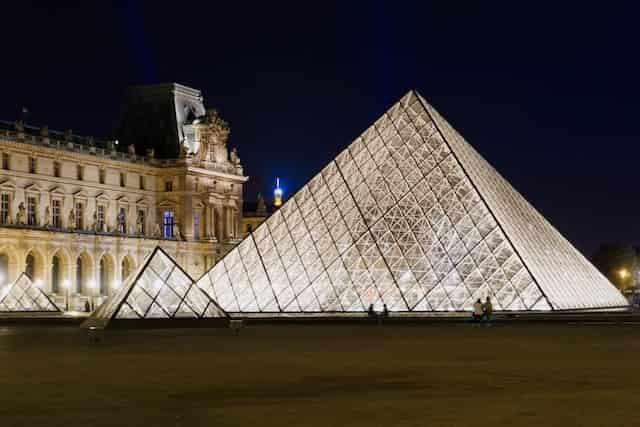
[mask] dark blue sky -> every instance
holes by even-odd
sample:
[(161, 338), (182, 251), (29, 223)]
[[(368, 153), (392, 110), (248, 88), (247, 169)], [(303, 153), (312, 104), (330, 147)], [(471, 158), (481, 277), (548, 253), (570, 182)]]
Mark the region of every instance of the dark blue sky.
[(638, 11), (607, 4), (571, 6), (536, 2), (531, 6), (479, 5), (452, 6), (453, 2), (329, 2), (172, 2), (170, 7), (156, 2), (53, 2), (4, 4), (0, 36), (2, 43), (0, 118), (13, 121), (20, 106), (28, 106), (33, 124), (99, 136), (109, 135), (116, 121), (121, 97), (126, 85), (173, 81), (203, 89), (207, 106), (217, 108), (232, 125), (231, 145), (237, 147), (251, 181), (246, 196), (251, 200), (259, 189), (267, 193), (277, 174), (289, 193), (300, 186), (410, 88), (416, 88), (527, 198), (582, 251), (590, 255), (600, 242), (640, 242), (637, 214), (640, 204), (635, 194), (640, 133), (635, 116), (638, 110)]

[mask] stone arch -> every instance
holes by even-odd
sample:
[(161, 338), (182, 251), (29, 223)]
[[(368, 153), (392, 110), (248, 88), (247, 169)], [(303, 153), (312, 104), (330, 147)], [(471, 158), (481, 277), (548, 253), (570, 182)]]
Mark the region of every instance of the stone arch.
[(136, 268), (136, 264), (134, 258), (129, 255), (125, 255), (122, 259), (121, 264), (121, 279), (123, 284), (128, 278), (132, 274), (133, 274)]
[(70, 286), (70, 277), (69, 273), (70, 265), (70, 257), (67, 251), (62, 248), (59, 248), (52, 253), (50, 265), (50, 274), (51, 292), (55, 294), (64, 294), (65, 288)]
[(80, 253), (76, 259), (76, 263), (75, 267), (76, 271), (76, 275), (75, 292), (84, 295), (89, 295), (92, 291), (92, 287), (96, 285), (94, 279), (93, 259), (88, 252), (85, 251)]
[(97, 289), (98, 295), (104, 296), (109, 295), (114, 288), (115, 275), (116, 267), (114, 257), (110, 254), (105, 252), (100, 258), (98, 265), (98, 271), (97, 278), (98, 284)]
[(14, 281), (17, 277), (18, 262), (18, 258), (16, 255), (16, 251), (14, 247), (9, 245), (4, 246), (0, 247), (0, 285)]
[(25, 260), (25, 267), (24, 272), (34, 281), (38, 280), (43, 281), (46, 273), (44, 257), (40, 251), (34, 248), (32, 248), (26, 251)]

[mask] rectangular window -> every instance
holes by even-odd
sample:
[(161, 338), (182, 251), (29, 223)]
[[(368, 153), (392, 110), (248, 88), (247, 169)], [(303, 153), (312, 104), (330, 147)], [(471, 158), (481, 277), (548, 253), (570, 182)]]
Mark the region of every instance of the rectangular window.
[(99, 183), (101, 184), (105, 184), (106, 178), (106, 169), (101, 168), (100, 170), (99, 168)]
[(53, 164), (53, 173), (54, 177), (60, 177), (60, 173), (61, 167), (60, 162), (56, 161), (54, 161)]
[(121, 187), (125, 187), (125, 179), (126, 181), (125, 173), (122, 173), (121, 171), (120, 176), (120, 185)]
[(193, 222), (193, 230), (194, 240), (199, 240), (200, 224), (199, 217), (200, 219), (200, 213), (198, 210), (194, 211)]
[(10, 155), (7, 153), (2, 153), (2, 169), (7, 170), (11, 169), (10, 168)]
[(37, 207), (36, 197), (32, 196), (28, 196), (30, 197), (27, 197), (27, 224), (31, 226), (33, 226), (37, 225), (36, 221), (36, 217)]
[(53, 200), (52, 201), (52, 226), (55, 228), (61, 228), (61, 200), (57, 200), (55, 199)]
[(84, 211), (83, 207), (84, 209), (83, 203), (79, 202), (78, 201), (75, 205), (75, 223), (76, 221), (75, 228), (78, 230), (83, 230), (84, 228), (83, 217)]
[(106, 229), (104, 227), (105, 223), (105, 206), (103, 205), (97, 205), (96, 220), (97, 231), (102, 232)]
[(173, 181), (165, 181), (165, 192), (172, 192), (173, 190)]
[(143, 190), (145, 189), (144, 175), (139, 175), (139, 188)]
[(118, 231), (121, 233), (127, 233), (126, 214), (126, 210), (124, 207), (120, 207), (119, 210), (117, 221), (118, 221)]
[(173, 238), (174, 213), (173, 211), (164, 211), (163, 214), (163, 237), (166, 238)]
[(29, 173), (34, 174), (36, 173), (36, 168), (37, 164), (36, 159), (35, 157), (29, 157)]
[(83, 180), (84, 176), (84, 167), (80, 165), (77, 165), (77, 180)]
[(9, 219), (10, 211), (9, 213), (10, 199), (9, 194), (4, 193), (0, 197), (0, 223), (5, 224), (9, 223)]
[(145, 210), (143, 209), (138, 209), (137, 222), (136, 227), (137, 225), (137, 233), (140, 234), (145, 234)]

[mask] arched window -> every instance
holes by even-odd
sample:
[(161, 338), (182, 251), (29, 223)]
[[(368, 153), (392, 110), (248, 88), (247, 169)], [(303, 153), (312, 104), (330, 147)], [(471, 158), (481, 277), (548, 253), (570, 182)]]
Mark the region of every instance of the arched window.
[(99, 268), (100, 268), (99, 277), (100, 282), (99, 285), (99, 291), (100, 295), (107, 295), (108, 283), (108, 272), (105, 257), (101, 258)]
[(76, 268), (76, 292), (78, 293), (82, 293), (83, 286), (84, 280), (83, 262), (82, 257), (78, 257), (77, 259)]
[(26, 258), (26, 260), (25, 273), (29, 276), (30, 280), (34, 278), (35, 268), (35, 260), (33, 254), (29, 253)]
[(57, 254), (52, 257), (51, 274), (52, 281), (51, 284), (51, 289), (54, 294), (60, 293), (61, 277), (61, 262), (59, 257)]
[(4, 254), (0, 254), (0, 285), (3, 283), (8, 282), (9, 276), (9, 260), (8, 255)]
[(122, 261), (121, 267), (122, 275), (122, 282), (124, 283), (128, 278), (132, 272), (132, 265), (128, 257), (124, 257)]

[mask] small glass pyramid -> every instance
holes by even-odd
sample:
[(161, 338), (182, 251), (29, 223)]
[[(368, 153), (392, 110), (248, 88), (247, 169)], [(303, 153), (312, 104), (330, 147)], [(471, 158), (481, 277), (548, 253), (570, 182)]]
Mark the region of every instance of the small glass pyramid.
[(119, 291), (107, 299), (87, 320), (83, 326), (88, 327), (92, 326), (105, 327), (111, 319), (161, 319), (184, 318), (226, 318), (227, 315), (205, 290), (199, 288), (191, 277), (179, 267), (175, 261), (159, 247), (156, 247), (134, 274), (132, 274)]
[(4, 289), (0, 290), (0, 312), (60, 312), (59, 308), (53, 302), (40, 288), (36, 286), (26, 273), (22, 272), (12, 284), (7, 285)]

